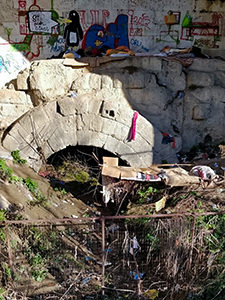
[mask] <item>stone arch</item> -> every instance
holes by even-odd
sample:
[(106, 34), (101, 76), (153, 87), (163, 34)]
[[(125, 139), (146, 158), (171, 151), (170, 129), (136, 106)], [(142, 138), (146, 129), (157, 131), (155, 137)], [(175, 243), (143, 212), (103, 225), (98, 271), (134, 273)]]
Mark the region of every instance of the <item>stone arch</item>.
[(134, 112), (128, 104), (117, 101), (107, 101), (87, 94), (82, 96), (72, 97), (66, 97), (42, 104), (32, 109), (14, 123), (7, 131), (3, 137), (2, 143), (5, 148), (11, 151), (16, 149), (20, 150), (22, 158), (26, 158), (33, 169), (38, 170), (41, 166), (43, 157), (46, 159), (55, 153), (69, 146), (74, 146), (79, 145), (100, 147), (109, 151), (119, 156), (130, 165), (136, 167), (147, 167), (154, 163), (161, 163), (161, 159), (175, 160), (175, 152), (170, 145), (162, 145), (162, 136), (158, 129), (154, 128), (150, 122), (140, 115), (138, 116), (136, 128), (136, 138), (132, 141), (127, 140)]

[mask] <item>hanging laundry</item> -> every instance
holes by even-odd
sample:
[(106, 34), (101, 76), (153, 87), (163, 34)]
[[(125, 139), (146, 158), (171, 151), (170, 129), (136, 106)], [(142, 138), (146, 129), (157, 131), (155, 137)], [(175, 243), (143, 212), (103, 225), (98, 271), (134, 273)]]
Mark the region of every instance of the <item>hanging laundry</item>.
[(164, 132), (162, 132), (163, 137), (162, 142), (162, 144), (165, 144), (172, 143), (172, 148), (175, 148), (176, 147), (175, 138), (169, 134)]
[(132, 125), (130, 129), (128, 140), (128, 141), (135, 140), (136, 130), (136, 123), (139, 113), (136, 111), (135, 110), (132, 121)]

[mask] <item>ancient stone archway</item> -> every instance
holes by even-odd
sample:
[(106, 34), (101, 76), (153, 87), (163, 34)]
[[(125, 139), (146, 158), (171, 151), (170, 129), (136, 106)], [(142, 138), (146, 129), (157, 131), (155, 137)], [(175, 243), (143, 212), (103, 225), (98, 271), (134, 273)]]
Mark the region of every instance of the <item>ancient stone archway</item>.
[(175, 152), (170, 145), (162, 145), (162, 135), (150, 122), (140, 115), (138, 117), (136, 127), (136, 136), (135, 140), (129, 141), (127, 140), (132, 122), (134, 112), (127, 103), (107, 101), (97, 98), (93, 98), (93, 94), (91, 95), (86, 94), (75, 98), (67, 97), (46, 103), (33, 109), (16, 121), (4, 135), (2, 141), (3, 146), (11, 151), (17, 149), (19, 149), (23, 158), (27, 159), (31, 166), (36, 170), (40, 168), (43, 158), (46, 159), (51, 155), (69, 146), (83, 145), (99, 147), (107, 150), (115, 154), (132, 166), (137, 167), (145, 167), (149, 166), (153, 163), (161, 163), (161, 159), (175, 160)]

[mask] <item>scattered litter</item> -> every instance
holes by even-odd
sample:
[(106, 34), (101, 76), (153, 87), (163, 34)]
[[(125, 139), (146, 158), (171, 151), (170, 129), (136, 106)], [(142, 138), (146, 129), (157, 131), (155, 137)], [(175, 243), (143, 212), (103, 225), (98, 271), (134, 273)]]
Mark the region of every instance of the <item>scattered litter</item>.
[(48, 171), (39, 171), (38, 174), (43, 177), (46, 178), (44, 177), (50, 176), (50, 172)]
[(53, 205), (56, 207), (60, 206), (59, 205), (53, 202)]
[(208, 166), (196, 166), (191, 169), (190, 174), (194, 174), (192, 175), (200, 177), (203, 180), (207, 181), (212, 180), (216, 178), (218, 178), (218, 174), (217, 176), (216, 173)]
[(184, 96), (184, 92), (182, 91), (178, 91), (177, 98), (178, 99), (182, 99)]
[(138, 280), (143, 278), (144, 274), (145, 273), (141, 273), (137, 274), (136, 272), (132, 271), (130, 271), (130, 276), (133, 277), (134, 280)]
[[(110, 262), (105, 261), (104, 264), (104, 266), (109, 266), (113, 264)], [(102, 262), (98, 261), (97, 263), (98, 265), (102, 265)]]
[(218, 208), (216, 204), (213, 204), (212, 206), (213, 210), (218, 210)]
[(105, 253), (109, 253), (113, 251), (112, 250), (111, 248), (108, 248), (104, 250)]
[(164, 208), (166, 203), (167, 198), (165, 196), (163, 197), (158, 201), (155, 203), (155, 208), (156, 212), (157, 212)]
[(89, 277), (85, 278), (83, 281), (82, 279), (81, 285), (86, 285), (91, 279), (92, 278)]
[(165, 132), (162, 132), (163, 137), (162, 142), (162, 144), (167, 144), (172, 143), (172, 148), (175, 148), (176, 147), (175, 138), (171, 135)]
[(85, 256), (85, 260), (88, 261), (94, 261), (94, 259), (93, 258), (89, 256)]
[(152, 290), (147, 290), (144, 294), (144, 296), (151, 300), (153, 300), (157, 298), (159, 294), (159, 292), (155, 289), (150, 289)]
[(78, 96), (76, 92), (73, 91), (73, 93), (72, 91), (70, 97), (75, 98)]
[(137, 240), (136, 236), (134, 236), (133, 239), (130, 239), (130, 244), (129, 251), (131, 255), (135, 255), (138, 251), (140, 247), (140, 246)]
[(118, 230), (119, 230), (119, 225), (115, 224), (113, 224), (109, 226), (108, 229), (109, 232), (113, 233)]
[(72, 218), (77, 218), (79, 217), (75, 215), (71, 215)]

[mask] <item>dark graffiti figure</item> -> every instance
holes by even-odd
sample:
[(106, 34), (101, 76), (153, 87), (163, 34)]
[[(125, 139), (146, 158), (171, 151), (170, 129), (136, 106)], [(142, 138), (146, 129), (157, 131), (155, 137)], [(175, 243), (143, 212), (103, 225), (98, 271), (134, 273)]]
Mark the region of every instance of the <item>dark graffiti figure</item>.
[(72, 10), (71, 12), (70, 10), (69, 17), (70, 22), (65, 28), (64, 33), (64, 37), (66, 50), (68, 50), (75, 51), (79, 45), (80, 42), (83, 38), (83, 31), (80, 22), (80, 18), (78, 13), (74, 10)]

